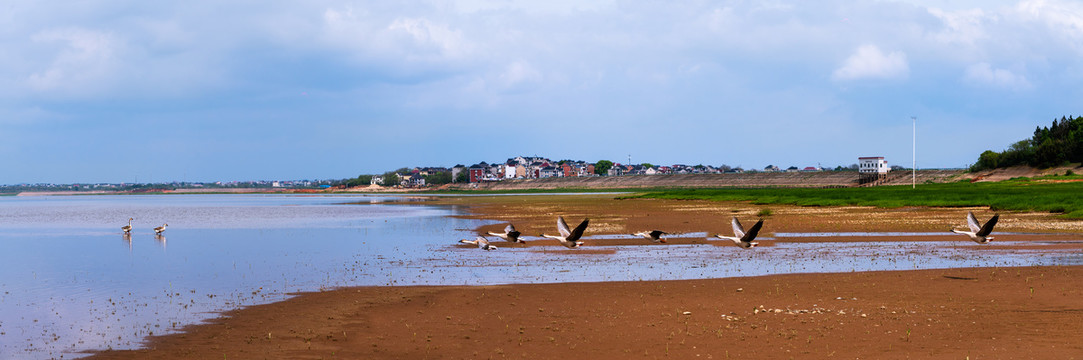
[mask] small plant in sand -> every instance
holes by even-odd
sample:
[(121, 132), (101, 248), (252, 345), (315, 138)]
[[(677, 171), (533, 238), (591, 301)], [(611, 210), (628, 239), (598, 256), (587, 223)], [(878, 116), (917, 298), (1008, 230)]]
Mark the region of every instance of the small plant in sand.
[(758, 217), (767, 217), (773, 215), (773, 210), (772, 210), (768, 208), (762, 208), (757, 214)]

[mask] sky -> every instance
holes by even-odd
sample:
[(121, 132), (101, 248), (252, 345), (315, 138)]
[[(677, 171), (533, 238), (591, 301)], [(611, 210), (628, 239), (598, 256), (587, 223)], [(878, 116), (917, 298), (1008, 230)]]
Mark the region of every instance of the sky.
[(1083, 114), (1083, 3), (1058, 0), (988, 1), (545, 1), (443, 0), (421, 1), (186, 1), (182, 2), (6, 0), (0, 8), (0, 184), (339, 179), (409, 167), (499, 162), (517, 155), (626, 163), (729, 165), (760, 169), (768, 165), (831, 167), (856, 163), (859, 156), (885, 156), (890, 164), (910, 166), (915, 117), (919, 168), (967, 167), (984, 150), (1002, 150), (1057, 118)]

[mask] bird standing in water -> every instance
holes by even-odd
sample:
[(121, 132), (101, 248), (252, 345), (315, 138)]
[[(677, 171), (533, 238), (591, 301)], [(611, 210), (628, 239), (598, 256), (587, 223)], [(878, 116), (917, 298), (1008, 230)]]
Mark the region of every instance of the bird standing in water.
[(134, 218), (129, 218), (128, 223), (128, 225), (122, 227), (123, 232), (126, 234), (130, 234), (130, 232), (132, 229), (132, 220), (134, 220)]

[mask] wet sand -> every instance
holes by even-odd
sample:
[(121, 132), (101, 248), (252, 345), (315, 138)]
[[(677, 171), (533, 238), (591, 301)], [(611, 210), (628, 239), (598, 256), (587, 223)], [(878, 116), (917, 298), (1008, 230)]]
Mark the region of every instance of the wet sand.
[(1083, 267), (991, 268), (831, 274), (782, 275), (746, 278), (648, 282), (577, 283), (467, 287), (367, 287), (306, 294), (290, 300), (232, 312), (210, 324), (190, 327), (186, 333), (154, 338), (146, 350), (107, 352), (96, 356), (103, 359), (150, 358), (218, 359), (261, 358), (368, 358), (372, 359), (507, 358), (761, 358), (1050, 358), (1069, 359), (1083, 357), (1083, 292), (1078, 285), (1083, 276)]
[[(239, 309), (207, 324), (191, 326), (183, 333), (151, 338), (145, 350), (103, 352), (94, 358), (385, 358), (389, 359), (462, 358), (856, 358), (1083, 358), (1083, 291), (1078, 285), (1083, 278), (1083, 266), (986, 268), (828, 274), (805, 274), (698, 280), (588, 283), (532, 284), (466, 287), (363, 287), (304, 294), (282, 302)], [(764, 207), (746, 204), (687, 201), (613, 200), (612, 196), (444, 198), (432, 203), (467, 207), (474, 217), (512, 222), (527, 235), (555, 231), (555, 215), (563, 215), (572, 223), (591, 216), (589, 235), (620, 234), (655, 228), (676, 232), (729, 232), (728, 217), (735, 214), (750, 223)], [(951, 226), (963, 227), (961, 214), (973, 210), (982, 220), (993, 214), (986, 209), (930, 209), (814, 208), (770, 206), (764, 236), (779, 232), (945, 231)], [(1081, 233), (1081, 222), (1059, 219), (1049, 214), (1003, 213), (997, 231)], [(599, 239), (606, 244), (666, 246), (635, 239)], [(1068, 252), (1083, 252), (1078, 243), (1058, 244)], [(500, 231), (505, 223), (484, 226), (477, 231)], [(795, 241), (846, 241), (830, 238), (800, 238)], [(1079, 240), (1078, 234), (1056, 235), (1056, 239)], [(942, 237), (945, 244), (967, 238)], [(539, 241), (526, 246), (557, 246)], [(588, 241), (582, 254), (594, 253)], [(868, 237), (890, 242), (896, 237)], [(694, 243), (703, 239), (672, 239)], [(495, 245), (511, 246), (496, 239)]]

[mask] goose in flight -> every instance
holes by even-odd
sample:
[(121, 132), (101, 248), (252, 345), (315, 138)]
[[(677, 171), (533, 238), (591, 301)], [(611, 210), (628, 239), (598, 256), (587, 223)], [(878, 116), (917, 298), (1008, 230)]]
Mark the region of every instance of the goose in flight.
[(951, 232), (959, 234), (964, 234), (977, 243), (984, 244), (994, 239), (995, 238), (990, 235), (999, 218), (999, 214), (995, 214), (990, 220), (983, 225), (979, 226), (979, 223), (972, 212), (968, 212), (967, 219), (967, 224), (971, 231), (959, 231), (952, 228)]
[(562, 235), (558, 236), (542, 234), (539, 236), (558, 240), (564, 246), (570, 248), (576, 248), (583, 244), (583, 242), (579, 241), (588, 225), (590, 219), (585, 219), (573, 230), (569, 230), (569, 227), (561, 215), (557, 220), (558, 231)]
[(497, 249), (497, 247), (490, 245), (487, 239), (483, 237), (479, 236), (474, 240), (460, 240), (460, 243), (464, 243), (468, 244), (477, 245), (480, 249), (487, 250), (493, 250)]
[(123, 232), (126, 234), (130, 234), (130, 232), (132, 229), (132, 225), (131, 223), (134, 218), (129, 218), (128, 223), (128, 225), (122, 227)]
[(156, 235), (161, 235), (165, 230), (168, 225), (169, 224), (163, 224), (162, 226), (154, 228), (154, 233), (155, 231)]
[(715, 237), (722, 239), (728, 239), (734, 242), (738, 246), (742, 248), (749, 248), (757, 246), (759, 244), (753, 241), (757, 235), (763, 224), (763, 220), (761, 219), (746, 232), (736, 217), (732, 217), (732, 225), (735, 237), (724, 236), (720, 234)]
[(632, 234), (634, 236), (640, 236), (645, 238), (655, 243), (667, 243), (666, 239), (662, 238), (662, 235), (668, 235), (668, 233), (658, 230), (654, 230), (649, 232), (645, 231)]
[(514, 226), (512, 224), (508, 224), (505, 228), (503, 233), (486, 232), (490, 235), (500, 237), (506, 241), (514, 243), (524, 243), (524, 241), (519, 239), (521, 233), (515, 230)]

